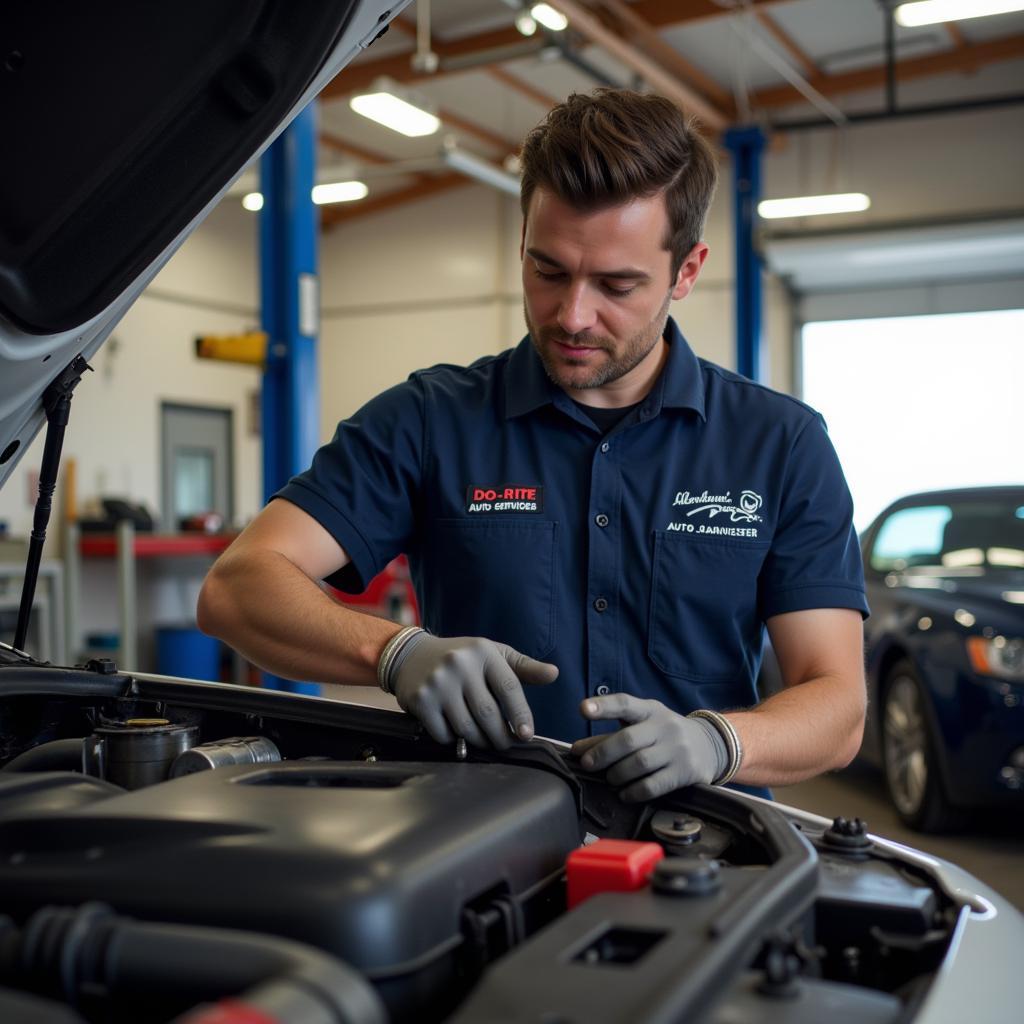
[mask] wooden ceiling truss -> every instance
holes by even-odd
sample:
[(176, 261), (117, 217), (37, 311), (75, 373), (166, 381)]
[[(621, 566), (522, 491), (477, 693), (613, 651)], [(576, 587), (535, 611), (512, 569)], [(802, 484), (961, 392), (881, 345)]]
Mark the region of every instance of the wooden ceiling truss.
[[(569, 17), (574, 31), (587, 43), (599, 46), (717, 133), (737, 116), (731, 95), (710, 76), (683, 57), (660, 36), (658, 30), (731, 14), (712, 0), (550, 0)], [(891, 102), (898, 83), (954, 72), (971, 73), (988, 64), (1024, 57), (1024, 34), (971, 44), (954, 23), (944, 25), (952, 47), (948, 51), (847, 72), (826, 74), (770, 14), (771, 8), (787, 0), (750, 0), (754, 18), (813, 89), (828, 98), (869, 90), (888, 90)], [(323, 100), (343, 97), (365, 88), (381, 75), (409, 85), (468, 70), (482, 71), (546, 110), (558, 101), (501, 65), (523, 54), (525, 39), (511, 26), (451, 40), (432, 38), (431, 47), (441, 60), (439, 70), (431, 75), (415, 70), (411, 62), (411, 51), (350, 65), (320, 93)], [(460, 174), (446, 172), (438, 174), (416, 173), (410, 186), (351, 206), (322, 208), (322, 224), (327, 227), (470, 183)], [(516, 151), (518, 143), (447, 109), (438, 111), (442, 122), (503, 155)], [(769, 112), (806, 102), (798, 89), (788, 84), (755, 90), (748, 98), (752, 110)], [(374, 165), (388, 163), (387, 157), (322, 132), (320, 143)], [(851, 121), (943, 111), (955, 105), (944, 104), (901, 110), (894, 109), (873, 115), (851, 115)], [(393, 24), (400, 31), (415, 38), (416, 24), (403, 15)], [(812, 127), (825, 122), (795, 121), (778, 125), (783, 131)], [(1020, 98), (1004, 97), (988, 101), (988, 106), (1014, 102)], [(986, 100), (960, 104), (965, 108), (986, 105)]]

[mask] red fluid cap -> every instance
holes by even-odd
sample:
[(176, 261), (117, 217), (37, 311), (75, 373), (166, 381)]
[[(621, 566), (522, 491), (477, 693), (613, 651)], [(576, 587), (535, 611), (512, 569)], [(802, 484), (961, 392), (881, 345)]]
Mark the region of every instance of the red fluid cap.
[(262, 1011), (237, 1000), (227, 999), (212, 1005), (200, 1007), (183, 1017), (177, 1019), (180, 1024), (282, 1024), (279, 1020)]
[(600, 839), (592, 844), (573, 851), (567, 860), (568, 908), (572, 908), (596, 893), (611, 891), (635, 891), (645, 886), (654, 867), (664, 856), (663, 848), (658, 843), (620, 840)]

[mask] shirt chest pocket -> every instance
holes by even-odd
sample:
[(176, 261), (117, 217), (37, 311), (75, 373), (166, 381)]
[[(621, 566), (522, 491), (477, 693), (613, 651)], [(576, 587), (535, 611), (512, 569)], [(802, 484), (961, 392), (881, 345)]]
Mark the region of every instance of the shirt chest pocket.
[(654, 535), (648, 640), (648, 656), (665, 673), (702, 683), (733, 682), (750, 673), (759, 653), (761, 625), (758, 613), (758, 576), (771, 542), (697, 537), (693, 535), (656, 531)]
[(426, 598), (424, 612), (425, 625), (435, 634), (449, 636), (484, 636), (507, 644), (537, 659), (549, 653), (555, 645), (555, 582), (557, 522), (514, 519), (468, 521), (453, 519), (434, 522), (429, 553), (425, 553), (424, 593)]

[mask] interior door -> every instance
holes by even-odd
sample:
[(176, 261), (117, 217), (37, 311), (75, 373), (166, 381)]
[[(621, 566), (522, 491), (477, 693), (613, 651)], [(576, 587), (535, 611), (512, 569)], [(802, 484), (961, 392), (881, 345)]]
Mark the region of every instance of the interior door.
[(179, 530), (183, 519), (201, 513), (216, 512), (229, 524), (233, 519), (233, 414), (231, 409), (166, 403), (161, 405), (162, 469), (162, 530), (169, 532)]

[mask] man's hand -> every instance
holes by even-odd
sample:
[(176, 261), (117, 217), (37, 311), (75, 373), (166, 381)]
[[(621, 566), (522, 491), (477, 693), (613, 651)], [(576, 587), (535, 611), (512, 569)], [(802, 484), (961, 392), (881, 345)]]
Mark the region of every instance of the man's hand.
[(626, 726), (615, 733), (584, 738), (573, 744), (572, 750), (587, 771), (607, 770), (607, 780), (614, 785), (627, 787), (620, 794), (623, 800), (634, 802), (650, 800), (681, 787), (697, 783), (709, 784), (724, 773), (729, 762), (728, 748), (717, 729), (705, 719), (691, 719), (672, 711), (656, 700), (643, 700), (621, 692), (603, 697), (585, 700), (580, 707), (584, 717), (593, 720), (618, 719)]
[(404, 646), (390, 675), (390, 688), (402, 708), (420, 720), (433, 738), (440, 743), (450, 743), (460, 736), (473, 746), (506, 749), (514, 739), (527, 740), (534, 736), (533, 718), (521, 684), (546, 685), (557, 679), (559, 669), (555, 665), (535, 660), (504, 644), (477, 637), (441, 638), (423, 632), (415, 635)]

